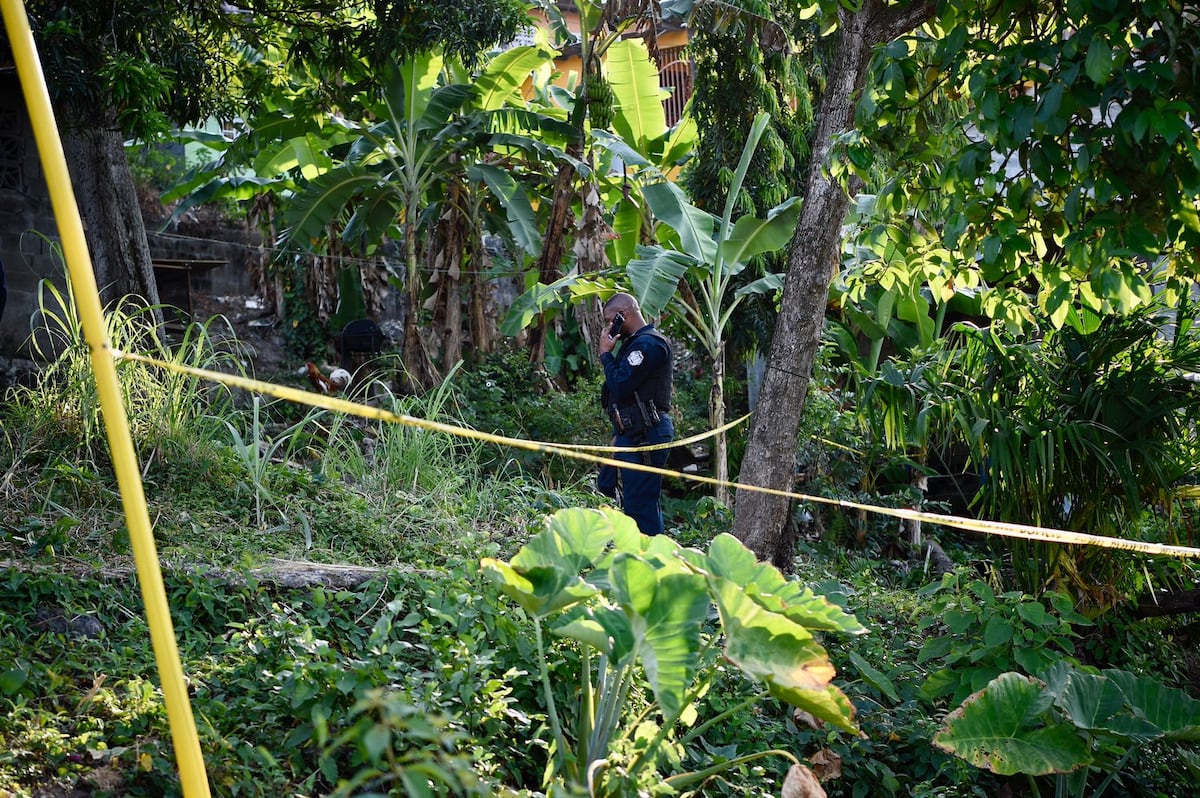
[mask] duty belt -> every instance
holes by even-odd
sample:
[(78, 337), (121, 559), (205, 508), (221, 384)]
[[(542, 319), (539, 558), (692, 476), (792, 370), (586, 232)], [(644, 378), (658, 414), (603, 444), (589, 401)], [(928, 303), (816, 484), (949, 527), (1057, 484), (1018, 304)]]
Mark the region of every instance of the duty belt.
[(609, 413), (614, 425), (621, 434), (634, 434), (657, 425), (666, 411), (660, 411), (653, 400), (644, 401), (635, 393), (635, 403), (622, 407), (614, 404), (610, 406)]

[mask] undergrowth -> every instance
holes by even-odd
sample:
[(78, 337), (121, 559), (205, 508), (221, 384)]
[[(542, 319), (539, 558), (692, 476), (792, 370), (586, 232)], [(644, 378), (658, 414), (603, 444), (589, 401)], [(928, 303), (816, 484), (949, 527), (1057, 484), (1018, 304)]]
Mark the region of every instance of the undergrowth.
[[(553, 739), (535, 678), (530, 621), (479, 576), (480, 557), (510, 558), (550, 512), (603, 501), (590, 488), (591, 468), (574, 462), (508, 451), (427, 430), (315, 412), (276, 412), (268, 399), (208, 388), (126, 363), (120, 371), (138, 441), (149, 508), (211, 787), (220, 796), (341, 795), (542, 796)], [(35, 390), (17, 391), (0, 404), (0, 560), (0, 776), (0, 797), (79, 793), (106, 796), (179, 795), (178, 777), (139, 593), (119, 567), (130, 559), (128, 534), (90, 390), (86, 350), (70, 332), (55, 364)], [(1058, 604), (1004, 591), (982, 548), (945, 536), (957, 570), (942, 582), (921, 564), (883, 555), (895, 531), (872, 527), (863, 550), (847, 549), (846, 519), (824, 510), (828, 522), (806, 532), (795, 563), (799, 581), (856, 614), (869, 631), (858, 638), (825, 641), (863, 732), (855, 736), (823, 727), (769, 699), (734, 714), (680, 749), (681, 764), (696, 768), (769, 749), (784, 749), (822, 772), (829, 796), (1031, 796), (1031, 782), (986, 774), (935, 748), (931, 742), (943, 714), (987, 676), (1007, 668), (1034, 672), (1042, 661), (1065, 659), (1099, 667), (1150, 668), (1182, 684), (1175, 625), (1124, 618), (1117, 633), (1100, 634)], [(368, 395), (393, 412), (538, 440), (603, 444), (606, 435), (591, 386), (569, 394), (541, 390), (538, 373), (501, 358), (476, 373), (455, 375), (441, 390), (419, 397), (393, 395), (385, 379)], [(1182, 795), (1193, 777), (1187, 749), (1168, 747), (1148, 751), (1121, 783), (1129, 796)], [(700, 548), (731, 527), (731, 511), (709, 499), (682, 495), (667, 503), (677, 541)], [(375, 567), (377, 577), (354, 587), (283, 588), (269, 576), (276, 560)], [(784, 761), (757, 759), (701, 784), (697, 795), (776, 796), (787, 769)], [(700, 719), (749, 703), (757, 691), (740, 673), (723, 668), (696, 706)], [(551, 662), (556, 693), (573, 701), (581, 665), (579, 650), (558, 641)], [(187, 330), (187, 362), (220, 366), (224, 344), (204, 326)], [(631, 722), (647, 722), (647, 695), (634, 691), (624, 709)]]

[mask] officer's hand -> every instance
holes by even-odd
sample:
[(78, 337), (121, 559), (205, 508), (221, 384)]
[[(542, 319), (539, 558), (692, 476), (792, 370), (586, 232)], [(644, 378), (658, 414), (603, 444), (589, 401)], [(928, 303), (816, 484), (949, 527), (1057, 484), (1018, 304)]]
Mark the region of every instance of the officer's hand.
[(602, 354), (613, 351), (617, 343), (617, 339), (613, 338), (609, 336), (607, 330), (606, 330), (601, 333), (599, 345), (599, 353)]

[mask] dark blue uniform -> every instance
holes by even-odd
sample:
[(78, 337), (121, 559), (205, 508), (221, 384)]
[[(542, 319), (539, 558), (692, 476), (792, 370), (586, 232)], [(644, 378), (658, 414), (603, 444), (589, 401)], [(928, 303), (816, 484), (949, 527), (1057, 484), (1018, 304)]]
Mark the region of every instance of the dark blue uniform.
[[(673, 440), (674, 430), (670, 415), (672, 380), (672, 357), (669, 342), (650, 325), (646, 325), (622, 343), (617, 353), (604, 353), (599, 356), (605, 374), (605, 383), (601, 399), (605, 411), (612, 420), (616, 446), (633, 447), (664, 443)], [(664, 527), (660, 504), (662, 476), (641, 471), (621, 468), (620, 475), (623, 492), (623, 511), (636, 521), (641, 532), (648, 535), (662, 534)], [(664, 467), (667, 459), (667, 448), (648, 452), (618, 453), (615, 459)]]

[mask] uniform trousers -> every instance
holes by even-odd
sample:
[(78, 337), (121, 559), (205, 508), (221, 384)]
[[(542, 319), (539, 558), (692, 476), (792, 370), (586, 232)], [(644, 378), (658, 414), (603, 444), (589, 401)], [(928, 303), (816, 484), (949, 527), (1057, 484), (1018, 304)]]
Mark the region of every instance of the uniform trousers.
[[(664, 528), (660, 500), (662, 475), (621, 467), (620, 472), (624, 513), (634, 519), (642, 533), (648, 535), (663, 534)], [(641, 434), (617, 434), (614, 445), (621, 447), (636, 447), (670, 442), (674, 437), (673, 423), (668, 415), (662, 414), (659, 422)], [(616, 454), (616, 459), (626, 462), (646, 464), (661, 468), (665, 467), (668, 455), (668, 448), (646, 452), (624, 452)]]

